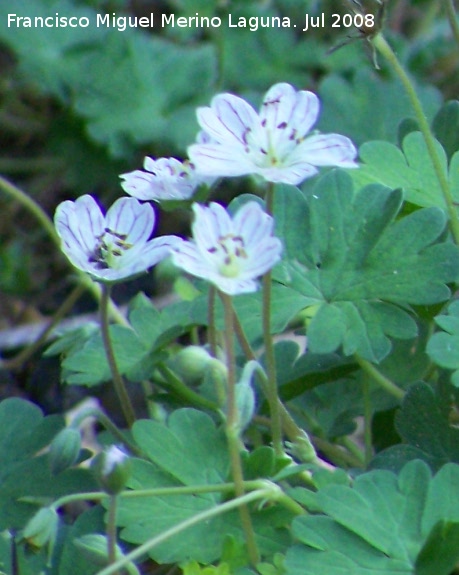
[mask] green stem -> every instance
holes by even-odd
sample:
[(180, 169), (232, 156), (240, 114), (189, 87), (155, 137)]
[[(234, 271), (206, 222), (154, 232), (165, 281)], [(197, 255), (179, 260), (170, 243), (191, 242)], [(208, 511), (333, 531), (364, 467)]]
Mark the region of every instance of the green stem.
[[(61, 252), (61, 243), (52, 221), (43, 209), (29, 196), (6, 179), (0, 176), (0, 190), (24, 207), (39, 223), (45, 231), (51, 240), (58, 248)], [(72, 266), (72, 269), (77, 273), (79, 280), (98, 302), (100, 302), (101, 296), (101, 291), (99, 285), (92, 281), (86, 273)], [(109, 309), (111, 317), (120, 324), (126, 325), (128, 322), (110, 299), (109, 305)]]
[(363, 391), (364, 413), (364, 443), (365, 463), (365, 467), (367, 467), (373, 456), (372, 420), (372, 410), (370, 390), (370, 383), (368, 374), (364, 373), (363, 376)]
[[(271, 332), (271, 311), (272, 289), (271, 272), (269, 271), (263, 276), (262, 313), (263, 335), (267, 380), (267, 397), (270, 409), (271, 419), (271, 429), (273, 445), (276, 453), (279, 457), (283, 457), (282, 430), (282, 421), (281, 412), (279, 406), (280, 401), (278, 395), (276, 365), (273, 340)], [(267, 213), (272, 216), (273, 208), (273, 184), (269, 184), (266, 194), (265, 200)]]
[[(230, 456), (232, 476), (234, 482), (236, 497), (242, 497), (245, 495), (245, 491), (242, 464), (240, 452), (239, 423), (239, 417), (236, 399), (236, 368), (234, 346), (234, 316), (231, 297), (222, 292), (218, 292), (224, 306), (225, 326), (225, 343), (227, 362), (227, 370), (228, 374), (227, 385), (227, 409), (225, 426)], [(254, 566), (259, 562), (260, 557), (257, 546), (251, 518), (249, 510), (245, 504), (239, 507), (240, 520), (245, 534), (248, 553), (251, 564)]]
[(311, 440), (318, 450), (325, 454), (326, 457), (336, 465), (345, 465), (351, 467), (361, 468), (363, 464), (360, 458), (356, 457), (351, 453), (344, 451), (338, 446), (330, 442), (323, 438), (316, 436), (311, 436)]
[[(107, 541), (108, 561), (111, 566), (116, 562), (116, 553), (117, 533), (116, 524), (117, 502), (117, 495), (109, 495), (109, 502), (107, 524), (106, 532), (107, 536)], [(118, 575), (118, 571), (113, 572)]]
[(448, 20), (456, 43), (459, 47), (459, 26), (456, 15), (454, 3), (454, 0), (443, 0)]
[(197, 514), (173, 527), (162, 532), (161, 534), (150, 539), (140, 546), (111, 565), (99, 571), (96, 575), (113, 575), (121, 568), (138, 559), (158, 545), (191, 527), (203, 521), (208, 521), (212, 518), (255, 501), (265, 499), (271, 499), (273, 495), (273, 490), (271, 486), (263, 489), (257, 490), (236, 498)]
[(405, 393), (402, 389), (381, 373), (373, 364), (357, 355), (354, 355), (355, 359), (364, 372), (365, 372), (382, 388), (390, 394), (400, 400), (404, 397)]
[(365, 457), (360, 448), (359, 448), (349, 437), (345, 436), (340, 438), (339, 443), (345, 447), (349, 453), (356, 458), (356, 460), (360, 462), (360, 466), (363, 466), (365, 463)]
[(459, 219), (456, 210), (446, 174), (444, 170), (439, 156), (437, 152), (435, 140), (415, 89), (403, 67), (399, 61), (396, 55), (382, 34), (378, 33), (372, 40), (373, 45), (388, 61), (401, 81), (407, 93), (416, 116), (420, 130), (422, 134), (439, 183), (450, 220), (451, 230), (455, 240), (455, 243), (459, 245)]
[(254, 351), (253, 351), (247, 338), (237, 315), (233, 307), (234, 326), (235, 333), (243, 352), (245, 356), (248, 360), (255, 360), (256, 358)]
[(135, 412), (123, 380), (118, 369), (109, 331), (108, 304), (110, 297), (110, 286), (103, 283), (102, 290), (102, 297), (100, 305), (101, 319), (101, 332), (108, 364), (110, 369), (115, 390), (128, 426), (132, 427), (136, 419)]
[(56, 246), (60, 249), (60, 240), (55, 230), (53, 223), (44, 210), (29, 196), (6, 179), (0, 176), (0, 190), (8, 195), (15, 201), (21, 205), (37, 219), (41, 226)]
[[(156, 367), (164, 379), (166, 383), (165, 387), (170, 391), (175, 392), (180, 397), (194, 406), (214, 411), (218, 411), (219, 409), (218, 405), (214, 402), (198, 394), (191, 389), (169, 368), (161, 361)], [(161, 382), (159, 385), (163, 385)]]
[(82, 411), (75, 417), (70, 426), (75, 429), (78, 429), (83, 421), (88, 417), (92, 417), (125, 446), (133, 455), (141, 457), (144, 455), (137, 445), (130, 441), (126, 436), (106, 414), (101, 409), (90, 407)]
[[(229, 483), (174, 487), (154, 488), (139, 490), (125, 490), (119, 493), (117, 497), (124, 498), (158, 497), (172, 495), (194, 495), (212, 493), (234, 493), (234, 482)], [(89, 492), (72, 494), (63, 496), (53, 502), (51, 507), (57, 511), (60, 508), (69, 504), (81, 501), (100, 501), (108, 498), (110, 496), (104, 491), (99, 491), (95, 492)], [(267, 482), (264, 480), (252, 480), (244, 482), (244, 486), (247, 491), (254, 491), (265, 488)], [(276, 497), (281, 500), (280, 495), (276, 493)], [(26, 502), (24, 498), (22, 501)]]
[[(213, 493), (218, 493), (233, 494), (235, 490), (233, 481), (229, 483), (174, 487), (154, 488), (139, 490), (125, 490), (118, 494), (118, 498), (128, 499), (150, 497), (160, 497), (172, 495), (195, 495)], [(256, 480), (244, 481), (244, 487), (246, 492), (264, 490), (268, 485), (271, 486), (269, 499), (272, 503), (276, 502), (297, 515), (304, 514), (305, 510), (273, 483), (263, 479)], [(104, 491), (79, 493), (63, 496), (55, 501), (50, 507), (57, 511), (62, 507), (75, 502), (88, 501), (100, 502), (111, 496)], [(27, 502), (25, 497), (22, 501)]]
[(215, 303), (216, 289), (212, 284), (209, 288), (208, 297), (208, 340), (212, 357), (217, 357), (217, 340), (216, 335), (215, 312)]
[(48, 324), (43, 330), (36, 340), (32, 344), (25, 348), (14, 357), (0, 362), (2, 368), (11, 370), (16, 369), (22, 366), (40, 347), (46, 343), (48, 337), (55, 327), (65, 316), (72, 308), (84, 292), (86, 288), (82, 284), (78, 284), (72, 291), (55, 313)]

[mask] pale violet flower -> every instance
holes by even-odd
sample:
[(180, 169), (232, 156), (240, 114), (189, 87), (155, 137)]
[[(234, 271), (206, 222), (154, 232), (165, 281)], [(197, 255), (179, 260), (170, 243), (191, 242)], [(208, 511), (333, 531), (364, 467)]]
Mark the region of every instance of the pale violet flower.
[(150, 204), (142, 204), (133, 198), (121, 198), (116, 201), (104, 216), (94, 198), (89, 195), (83, 195), (75, 201), (65, 201), (58, 206), (54, 218), (57, 232), (61, 240), (61, 248), (73, 265), (79, 269), (91, 275), (94, 279), (104, 282), (117, 282), (145, 271), (170, 254), (171, 248), (183, 240), (174, 236), (166, 236), (149, 240), (155, 223), (154, 211)]
[(280, 260), (282, 248), (280, 240), (272, 235), (274, 221), (272, 217), (265, 213), (258, 203), (251, 201), (242, 206), (233, 218), (229, 214), (220, 204), (212, 203), (207, 207), (194, 203), (193, 208), (195, 217), (192, 229), (194, 241), (184, 241), (174, 247), (172, 254), (173, 261), (176, 265), (192, 275), (206, 280), (212, 283), (225, 293), (231, 295), (255, 291), (258, 286), (256, 279), (268, 271)]
[(152, 201), (177, 200), (189, 199), (194, 193), (198, 186), (202, 184), (211, 185), (215, 179), (214, 177), (204, 177), (197, 172), (193, 164), (188, 161), (183, 162), (175, 158), (164, 158), (154, 159), (147, 156), (144, 161), (144, 170), (136, 170), (119, 176), (124, 180), (121, 185), (125, 192), (134, 197), (141, 200)]
[(211, 140), (206, 143), (198, 142), (188, 147), (189, 158), (201, 173), (214, 176), (237, 176), (257, 174), (272, 182), (280, 182), (295, 185), (316, 174), (319, 166), (357, 167), (355, 160), (358, 151), (347, 137), (336, 134), (319, 134), (310, 132), (318, 117), (320, 104), (316, 95), (307, 91), (297, 91), (288, 83), (277, 83), (265, 95), (259, 114), (244, 99), (231, 94), (220, 94), (213, 98), (210, 107), (197, 108), (198, 123)]

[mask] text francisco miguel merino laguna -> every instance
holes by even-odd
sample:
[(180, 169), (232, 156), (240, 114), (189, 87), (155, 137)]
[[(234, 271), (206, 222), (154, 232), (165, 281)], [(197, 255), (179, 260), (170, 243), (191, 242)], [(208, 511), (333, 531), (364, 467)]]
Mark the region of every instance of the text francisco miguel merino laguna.
[[(114, 28), (121, 32), (129, 28), (154, 28), (154, 13), (147, 16), (118, 16), (114, 13), (110, 14), (95, 14), (84, 16), (63, 16), (56, 12), (52, 15), (32, 17), (9, 13), (7, 23), (8, 28), (86, 28), (90, 26)], [(228, 13), (226, 22), (226, 26), (230, 28), (248, 28), (252, 31), (256, 31), (259, 27), (268, 28), (283, 28), (298, 27), (289, 17), (271, 16), (236, 17)], [(161, 27), (202, 28), (218, 28), (223, 25), (222, 18), (216, 16), (210, 17), (197, 14), (195, 16), (183, 17), (177, 17), (173, 14), (162, 14), (159, 23)], [(301, 30), (305, 31), (310, 28), (320, 28), (325, 27), (325, 15), (323, 13), (315, 17), (305, 14), (305, 22)]]

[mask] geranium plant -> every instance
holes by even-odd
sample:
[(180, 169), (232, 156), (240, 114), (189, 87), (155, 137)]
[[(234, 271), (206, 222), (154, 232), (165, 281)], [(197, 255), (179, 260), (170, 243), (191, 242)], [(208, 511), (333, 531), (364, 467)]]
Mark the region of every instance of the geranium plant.
[[(269, 68), (256, 77), (235, 74), (228, 53), (239, 49), (226, 35), (152, 37), (130, 32), (131, 51), (106, 43), (124, 66), (121, 54), (159, 56), (140, 66), (139, 89), (145, 98), (143, 121), (131, 103), (127, 125), (124, 116), (88, 120), (88, 133), (124, 162), (115, 192), (82, 194), (55, 204), (54, 222), (36, 201), (2, 177), (0, 189), (29, 210), (53, 241), (59, 265), (78, 284), (34, 341), (2, 364), (13, 371), (41, 351), (45, 357), (57, 359), (61, 386), (92, 398), (90, 407), (48, 415), (30, 400), (10, 396), (0, 402), (0, 526), (0, 572), (9, 575), (109, 575), (159, 573), (202, 575), (453, 575), (459, 566), (459, 455), (457, 421), (459, 350), (459, 308), (455, 300), (459, 274), (459, 104), (437, 102), (437, 93), (417, 86), (383, 34), (384, 6), (380, 1), (373, 14), (356, 2), (340, 21), (352, 23), (355, 33), (334, 47), (364, 38), (372, 49), (365, 78), (374, 63), (384, 67), (385, 80), (373, 80), (374, 97), (396, 95), (381, 122), (378, 110), (341, 115), (335, 89), (350, 73), (331, 45), (332, 64), (343, 72), (339, 80), (329, 77), (323, 60), (318, 60), (307, 91), (297, 75), (304, 67), (291, 55), (300, 39), (288, 30), (276, 30), (285, 44), (287, 80)], [(82, 117), (89, 117), (71, 73), (92, 48), (88, 39), (67, 49), (72, 64), (56, 82), (44, 77), (54, 91), (71, 84)], [(97, 301), (100, 313), (75, 328), (61, 322), (87, 289)], [(157, 147), (138, 170), (133, 149), (146, 143), (146, 127)], [(217, 70), (219, 76), (196, 93), (194, 70)], [(347, 106), (355, 112), (361, 104), (361, 71), (352, 79), (359, 88)], [(126, 306), (119, 306), (117, 289), (127, 281), (132, 288)], [(153, 98), (149, 78), (163, 72), (165, 85)], [(252, 37), (238, 30), (245, 52), (257, 54)], [(453, 36), (459, 38), (452, 4), (444, 2)], [(206, 2), (205, 10), (218, 19), (229, 7)], [(214, 43), (219, 65), (207, 67), (205, 53)], [(166, 293), (162, 306), (147, 287), (154, 283)], [(279, 14), (295, 12), (289, 3), (273, 3)], [(315, 94), (312, 90), (314, 74), (326, 75)], [(95, 397), (115, 391), (104, 409)], [(190, 19), (185, 3), (172, 3)], [(117, 197), (106, 211), (101, 208), (113, 194)], [(175, 69), (189, 74), (181, 85)], [(269, 10), (250, 2), (244, 9)], [(88, 420), (94, 439), (87, 442)], [(374, 115), (374, 127), (362, 118)], [(199, 43), (199, 58), (190, 54)], [(358, 24), (371, 21), (372, 31)], [(379, 137), (365, 137), (374, 128)], [(182, 125), (189, 112), (194, 119)]]

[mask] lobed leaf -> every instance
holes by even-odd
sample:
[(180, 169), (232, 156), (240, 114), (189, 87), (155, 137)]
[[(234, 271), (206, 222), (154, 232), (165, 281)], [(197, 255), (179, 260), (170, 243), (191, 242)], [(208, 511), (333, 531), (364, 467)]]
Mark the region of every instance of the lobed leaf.
[[(167, 424), (144, 419), (136, 422), (133, 428), (133, 435), (140, 448), (145, 452), (150, 461), (135, 460), (129, 486), (133, 489), (143, 489), (172, 486), (198, 486), (225, 483), (229, 478), (229, 458), (224, 430), (217, 427), (208, 415), (194, 409), (178, 409), (170, 416)], [(131, 543), (140, 544), (200, 512), (213, 508), (225, 499), (217, 491), (205, 494), (175, 495), (120, 499), (118, 521), (122, 528), (121, 537)], [(152, 549), (149, 556), (161, 563), (181, 562), (193, 560), (206, 564), (215, 560), (220, 556), (225, 539), (230, 535), (241, 544), (244, 540), (239, 514), (235, 511), (198, 524)], [(288, 541), (288, 535), (284, 527), (291, 515), (275, 507), (259, 511), (253, 510), (252, 517), (257, 539), (262, 553), (272, 553), (284, 551)], [(266, 465), (263, 457), (261, 464)]]
[(438, 523), (442, 521), (454, 524), (459, 520), (459, 504), (451, 504), (453, 486), (459, 478), (459, 466), (452, 464), (445, 465), (433, 479), (427, 466), (422, 461), (413, 461), (405, 466), (398, 476), (388, 471), (372, 471), (357, 477), (352, 487), (334, 484), (323, 487), (317, 494), (316, 500), (324, 514), (299, 517), (293, 521), (293, 532), (300, 542), (288, 551), (285, 564), (287, 575), (326, 573), (330, 575), (341, 575), (346, 572), (355, 575), (418, 575), (418, 568), (427, 564), (425, 546), (441, 545), (449, 554), (447, 560), (437, 563), (438, 575), (448, 575), (451, 562), (456, 552), (451, 550), (457, 538), (456, 527), (438, 529)]
[[(417, 326), (407, 310), (410, 305), (430, 305), (447, 299), (450, 293), (446, 283), (457, 279), (459, 267), (459, 252), (452, 243), (439, 241), (446, 223), (444, 213), (438, 208), (419, 210), (396, 221), (402, 200), (401, 193), (377, 184), (369, 185), (355, 192), (350, 176), (341, 171), (333, 171), (320, 179), (310, 194), (304, 195), (294, 187), (280, 186), (276, 189), (274, 210), (278, 223), (276, 231), (286, 246), (282, 267), (273, 276), (314, 304), (307, 323), (308, 349), (316, 353), (330, 353), (342, 346), (345, 355), (358, 354), (372, 361), (381, 361), (391, 350), (390, 338), (409, 339), (417, 335)], [(289, 219), (294, 210), (296, 215)]]

